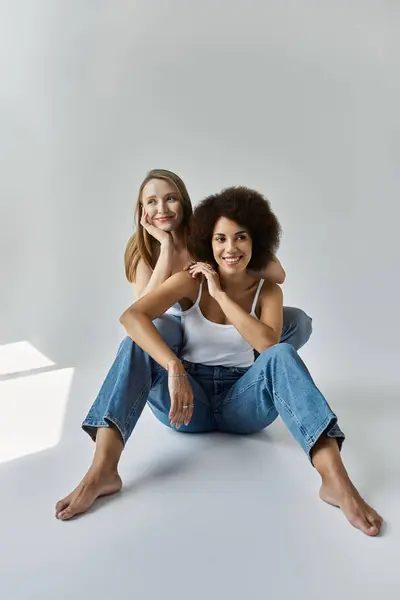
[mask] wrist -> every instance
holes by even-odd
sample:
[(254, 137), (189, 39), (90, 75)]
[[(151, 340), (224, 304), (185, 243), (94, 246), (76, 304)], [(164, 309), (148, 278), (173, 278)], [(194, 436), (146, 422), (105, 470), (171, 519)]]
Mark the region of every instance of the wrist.
[(173, 374), (178, 374), (186, 371), (185, 370), (183, 364), (180, 359), (176, 358), (171, 359), (166, 362), (165, 366), (167, 372)]
[(220, 290), (216, 293), (215, 298), (215, 299), (220, 305), (221, 301), (222, 303), (226, 297), (226, 292), (222, 290)]
[(165, 252), (167, 253), (172, 252), (173, 248), (173, 242), (172, 237), (168, 235), (168, 237), (160, 242), (160, 252), (164, 253)]

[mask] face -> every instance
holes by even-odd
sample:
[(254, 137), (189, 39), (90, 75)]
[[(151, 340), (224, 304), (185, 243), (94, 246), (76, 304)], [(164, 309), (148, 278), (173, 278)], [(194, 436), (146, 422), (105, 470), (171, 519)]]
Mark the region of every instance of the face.
[(251, 259), (252, 253), (252, 240), (247, 230), (235, 222), (222, 216), (216, 223), (213, 231), (212, 244), (214, 258), (218, 265), (219, 269), (228, 274), (232, 274), (244, 271)]
[(152, 179), (144, 187), (142, 191), (142, 204), (143, 210), (147, 213), (149, 221), (158, 228), (169, 232), (176, 231), (182, 223), (183, 215), (183, 210), (182, 205), (178, 191), (173, 184), (165, 180), (159, 179)]

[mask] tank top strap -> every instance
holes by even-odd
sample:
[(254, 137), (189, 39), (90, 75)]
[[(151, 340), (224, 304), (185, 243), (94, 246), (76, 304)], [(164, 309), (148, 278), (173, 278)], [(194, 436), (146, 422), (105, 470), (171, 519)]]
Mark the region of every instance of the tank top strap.
[(204, 281), (204, 278), (200, 283), (200, 285), (198, 295), (195, 304), (191, 307), (194, 308), (199, 306), (202, 294), (203, 285)]
[(255, 312), (257, 305), (259, 297), (260, 292), (265, 280), (263, 279), (261, 279), (258, 285), (258, 286), (253, 302), (251, 312), (250, 314), (254, 316), (255, 316)]
[(200, 284), (197, 298), (195, 302), (191, 307), (186, 310), (181, 309), (180, 314), (181, 317), (185, 317), (192, 313), (197, 309), (199, 308), (199, 306), (202, 294), (203, 282), (203, 280)]

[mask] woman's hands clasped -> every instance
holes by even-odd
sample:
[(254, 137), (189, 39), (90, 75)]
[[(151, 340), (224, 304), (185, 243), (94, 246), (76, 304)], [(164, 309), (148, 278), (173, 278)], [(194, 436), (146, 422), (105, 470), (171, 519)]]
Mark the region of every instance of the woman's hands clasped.
[(215, 299), (217, 299), (218, 294), (222, 291), (220, 279), (218, 274), (210, 264), (201, 262), (196, 262), (189, 267), (189, 271), (193, 277), (198, 277), (202, 275), (206, 278), (207, 281), (209, 294)]

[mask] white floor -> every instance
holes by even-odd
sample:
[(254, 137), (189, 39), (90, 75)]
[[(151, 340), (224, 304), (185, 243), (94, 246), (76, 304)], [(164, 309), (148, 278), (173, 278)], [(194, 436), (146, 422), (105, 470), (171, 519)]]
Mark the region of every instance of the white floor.
[(2, 550), (0, 564), (0, 597), (5, 600), (53, 600), (122, 597), (149, 600), (167, 598), (177, 600), (262, 598), (308, 600), (399, 598), (400, 490), (398, 438), (399, 399), (389, 390), (326, 390), (348, 438), (342, 453), (351, 474), (362, 493), (388, 520), (383, 536), (370, 540), (349, 525), (339, 511), (318, 500), (318, 476), (279, 421), (268, 430), (251, 437), (232, 437), (219, 434), (196, 436), (181, 435), (160, 425), (146, 410), (122, 460), (121, 473), (126, 484), (121, 495), (100, 501), (89, 514), (70, 522), (58, 522), (53, 516), (53, 504), (76, 484), (90, 461), (92, 444), (84, 434), (71, 426), (83, 409), (75, 407), (72, 421), (67, 419), (69, 435), (64, 434), (58, 446), (0, 463), (1, 504), (0, 509)]

